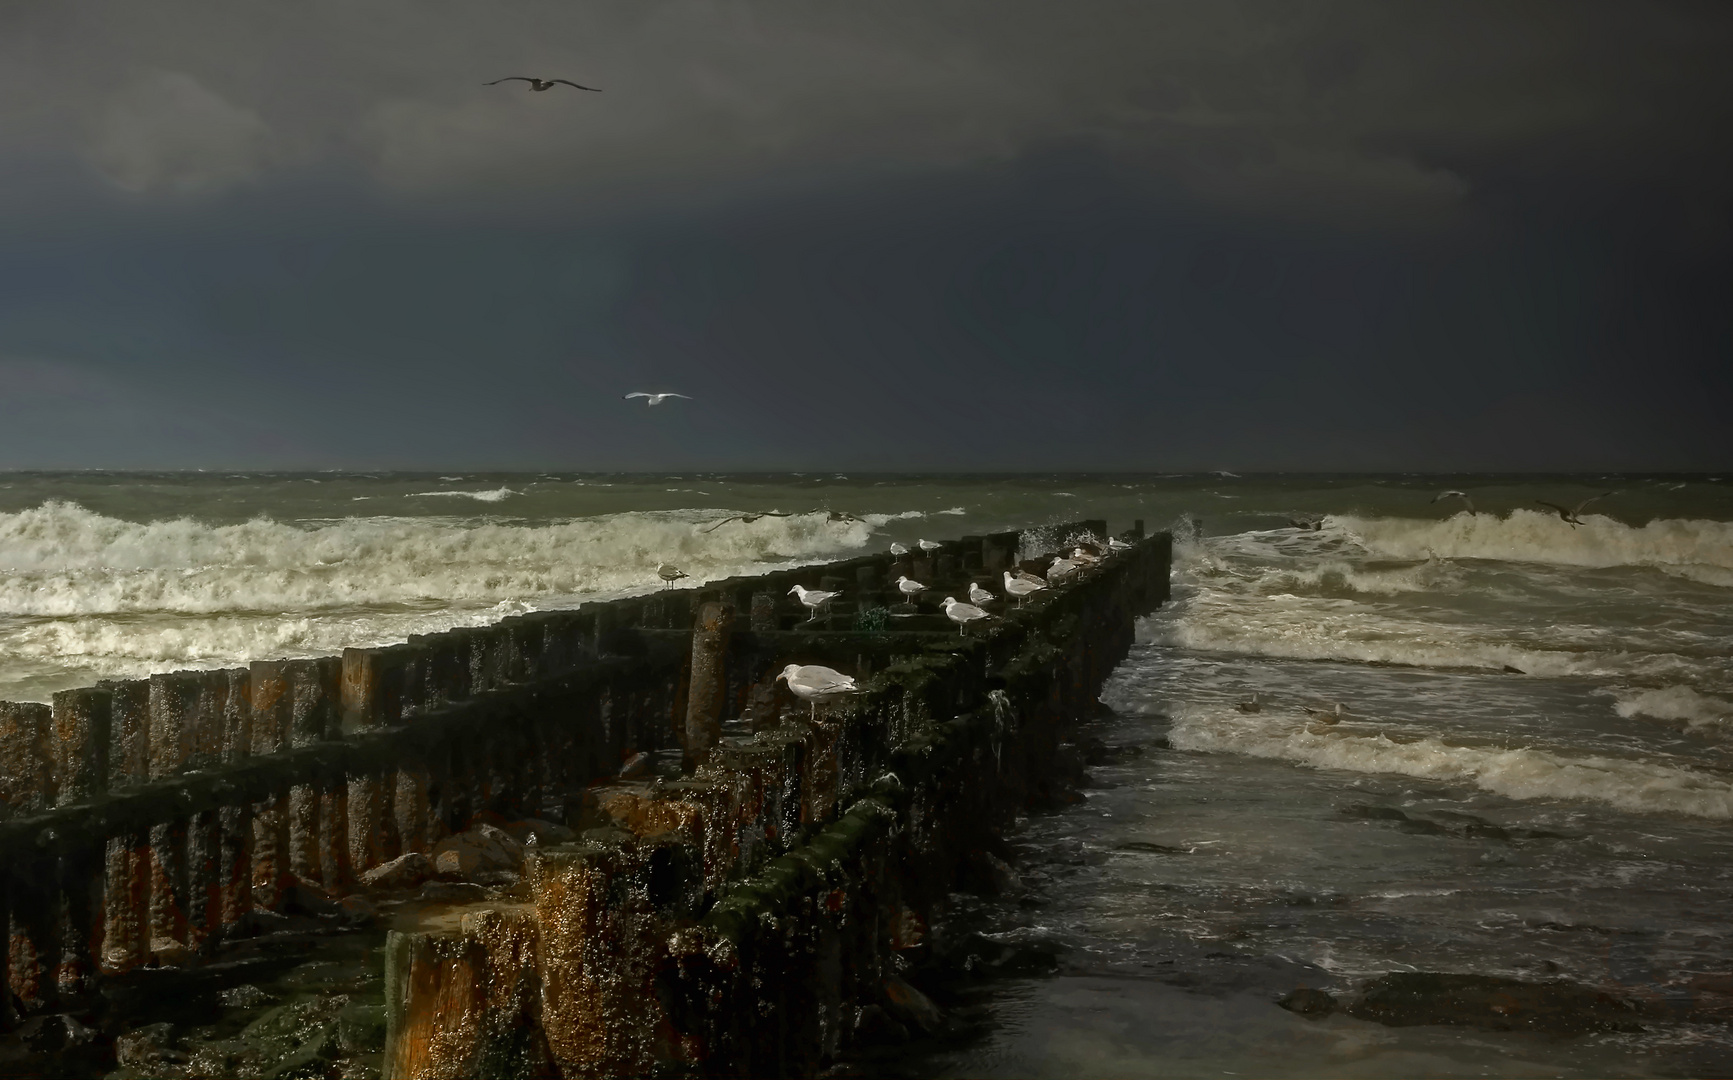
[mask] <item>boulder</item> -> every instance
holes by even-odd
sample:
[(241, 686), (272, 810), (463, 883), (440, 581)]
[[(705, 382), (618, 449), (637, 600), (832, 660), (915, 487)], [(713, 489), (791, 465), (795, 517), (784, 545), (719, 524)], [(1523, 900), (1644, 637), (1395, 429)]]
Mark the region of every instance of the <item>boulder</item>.
[(1334, 1012), (1337, 1006), (1335, 999), (1327, 992), (1311, 988), (1302, 987), (1291, 992), (1277, 1001), (1277, 1006), (1309, 1019), (1322, 1019)]
[(174, 1024), (167, 1022), (161, 1022), (132, 1030), (118, 1035), (115, 1040), (115, 1053), (119, 1065), (128, 1068), (144, 1068), (166, 1062), (185, 1060), (185, 1054), (172, 1046)]
[(390, 861), (371, 868), (360, 875), (360, 884), (367, 888), (390, 889), (409, 889), (417, 887), (435, 873), (434, 862), (426, 853), (415, 852), (400, 856)]
[(1360, 996), (1344, 1010), (1351, 1016), (1392, 1026), (1431, 1024), (1471, 1026), (1502, 1031), (1521, 1030), (1553, 1035), (1573, 1035), (1596, 1031), (1640, 1031), (1639, 1014), (1633, 1005), (1596, 990), (1566, 981), (1531, 982), (1470, 974), (1418, 972), (1393, 972), (1366, 983)]
[(943, 1015), (940, 1009), (923, 993), (895, 975), (885, 977), (883, 984), (884, 997), (890, 1013), (906, 1026), (916, 1027), (929, 1035), (937, 1033), (943, 1025)]
[(526, 846), (532, 842), (541, 847), (570, 842), (576, 838), (575, 831), (562, 825), (536, 818), (528, 818), (518, 821), (505, 823), (501, 828), (514, 839)]
[(485, 872), (507, 871), (515, 873), (521, 870), (524, 860), (524, 846), (503, 830), (494, 826), (485, 824), (447, 838), (437, 845), (433, 854), (433, 864), (437, 875), (449, 879), (470, 880)]

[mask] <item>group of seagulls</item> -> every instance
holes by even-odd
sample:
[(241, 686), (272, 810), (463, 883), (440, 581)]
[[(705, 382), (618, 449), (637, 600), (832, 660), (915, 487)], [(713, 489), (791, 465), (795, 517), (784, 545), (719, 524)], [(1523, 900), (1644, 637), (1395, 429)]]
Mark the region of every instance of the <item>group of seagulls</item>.
[[(1084, 542), (1074, 546), (1068, 557), (1056, 558), (1045, 579), (1022, 569), (1002, 573), (1006, 595), (1018, 599), (1020, 606), (1029, 596), (1070, 579), (1107, 556), (1129, 549), (1132, 545), (1114, 538), (1102, 546)], [(826, 666), (789, 664), (775, 677), (797, 697), (810, 705), (812, 722), (817, 723), (821, 707), (862, 691), (853, 677)], [(962, 635), (970, 623), (995, 617), (982, 606), (999, 599), (978, 581), (970, 582), (967, 603), (947, 595), (942, 604), (945, 615), (958, 626)], [(796, 584), (788, 591), (817, 618), (841, 592), (813, 589)], [(903, 574), (896, 581), (898, 591), (912, 603), (929, 587)], [(916, 546), (928, 556), (941, 548), (940, 544), (920, 538)], [(899, 557), (909, 554), (907, 546), (893, 542), (890, 552)]]

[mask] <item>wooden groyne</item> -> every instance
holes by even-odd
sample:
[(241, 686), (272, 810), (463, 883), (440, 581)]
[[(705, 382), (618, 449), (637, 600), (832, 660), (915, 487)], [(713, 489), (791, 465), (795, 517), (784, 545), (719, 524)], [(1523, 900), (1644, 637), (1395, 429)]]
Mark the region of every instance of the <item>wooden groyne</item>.
[[(932, 601), (1041, 557), (1081, 536), (1106, 537), (1105, 521), (949, 541), (932, 553), (877, 555), (526, 616), (329, 657), (161, 675), (57, 693), (51, 706), (0, 702), (0, 904), (9, 927), (0, 1075), (27, 1073), (53, 1056), (61, 1075), (212, 1075), (446, 1077), (808, 1073), (884, 1028), (926, 1026), (933, 1006), (897, 973), (928, 943), (958, 876), (993, 870), (990, 837), (1053, 782), (1069, 728), (1094, 710), (1097, 690), (1130, 645), (1133, 619), (1166, 600), (1170, 541), (1131, 531), (1132, 547), (963, 635), (930, 604), (903, 605), (893, 583), (902, 574), (929, 583)], [(774, 677), (788, 662), (827, 665), (856, 675), (864, 691), (815, 718)], [(213, 1003), (206, 1023), (158, 1021), (166, 992)], [(786, 593), (794, 584), (843, 592), (830, 613), (813, 620)], [(334, 970), (318, 994), (308, 967)]]

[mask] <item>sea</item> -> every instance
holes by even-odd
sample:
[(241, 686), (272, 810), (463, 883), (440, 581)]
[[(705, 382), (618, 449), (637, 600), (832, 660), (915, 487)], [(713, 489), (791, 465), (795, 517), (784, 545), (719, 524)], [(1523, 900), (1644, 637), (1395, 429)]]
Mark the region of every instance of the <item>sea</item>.
[[(1073, 804), (1019, 819), (1008, 842), (1015, 883), (995, 896), (954, 898), (973, 935), (1012, 954), (1046, 958), (936, 997), (968, 1023), (966, 1036), (920, 1040), (878, 1064), (888, 1073), (940, 1076), (1684, 1076), (1733, 1074), (1733, 475), (982, 475), (430, 473), (77, 473), (0, 473), (0, 699), (33, 701), (102, 679), (307, 655), (658, 588), (657, 564), (674, 563), (691, 575), (682, 585), (944, 538), (1089, 517), (1174, 533), (1173, 601), (1139, 622), (1135, 647), (1102, 694), (1108, 709), (1085, 728), (1094, 762)], [(1303, 1016), (1276, 1003), (1302, 986), (1348, 1004), (1368, 981), (1395, 972), (1445, 972), (1584, 987), (1632, 1004), (1642, 1022), (1578, 1035), (1453, 1024), (1386, 1025), (1342, 1011)], [(1568, 509), (1592, 498), (1571, 522), (1540, 500)]]

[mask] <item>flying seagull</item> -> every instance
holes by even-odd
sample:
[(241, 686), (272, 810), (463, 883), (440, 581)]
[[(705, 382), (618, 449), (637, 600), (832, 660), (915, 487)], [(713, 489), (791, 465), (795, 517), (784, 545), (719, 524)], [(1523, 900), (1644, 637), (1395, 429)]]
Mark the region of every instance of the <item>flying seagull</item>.
[(1583, 524), (1579, 517), (1580, 513), (1590, 504), (1614, 494), (1610, 491), (1584, 500), (1570, 510), (1556, 504), (1542, 500), (1534, 500), (1538, 504), (1547, 507), (1557, 513), (1562, 520), (1574, 527)]
[(563, 84), (582, 90), (594, 92), (602, 92), (597, 88), (587, 87), (565, 79), (546, 79), (518, 76), (505, 78), (482, 84), (486, 86), (496, 85), (505, 81), (523, 81), (529, 84), (529, 89), (534, 92), (542, 92), (550, 89), (557, 84)]
[(623, 395), (624, 399), (628, 400), (636, 398), (647, 398), (647, 405), (653, 407), (670, 398), (678, 398), (691, 400), (690, 396), (682, 394), (669, 392), (660, 393), (633, 392)]
[(1445, 490), (1430, 501), (1434, 504), (1448, 498), (1460, 498), (1464, 503), (1467, 510), (1471, 516), (1476, 514), (1473, 503), (1465, 492), (1457, 490)]
[(785, 681), (793, 694), (812, 704), (812, 719), (816, 721), (818, 706), (860, 691), (854, 679), (828, 667), (817, 665), (799, 665), (790, 663), (777, 677), (777, 681)]

